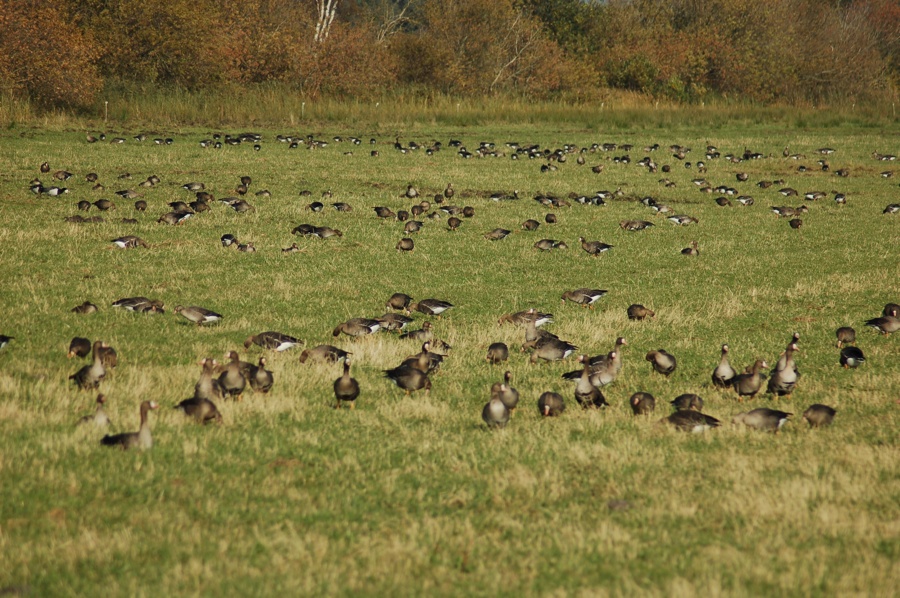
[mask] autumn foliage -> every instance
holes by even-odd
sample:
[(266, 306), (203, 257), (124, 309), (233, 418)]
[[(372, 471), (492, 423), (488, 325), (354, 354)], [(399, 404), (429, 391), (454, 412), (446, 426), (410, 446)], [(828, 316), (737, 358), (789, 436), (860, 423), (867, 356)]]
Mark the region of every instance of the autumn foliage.
[(198, 91), (222, 91), (275, 81), (308, 97), (371, 97), (394, 91), (474, 97), (510, 95), (538, 98), (591, 99), (613, 87), (688, 102), (710, 97), (729, 97), (760, 103), (854, 101), (893, 97), (900, 73), (900, 4), (895, 0), (614, 0), (599, 3), (579, 0), (330, 0), (337, 13), (325, 36), (315, 37), (323, 0), (62, 0), (52, 3), (29, 0), (0, 0), (0, 93), (25, 96), (44, 107), (83, 108), (91, 106), (105, 83), (125, 82)]

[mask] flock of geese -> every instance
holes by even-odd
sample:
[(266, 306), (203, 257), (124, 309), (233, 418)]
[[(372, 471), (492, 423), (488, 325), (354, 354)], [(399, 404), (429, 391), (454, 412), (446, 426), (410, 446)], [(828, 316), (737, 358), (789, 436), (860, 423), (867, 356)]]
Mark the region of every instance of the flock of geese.
[[(450, 345), (435, 337), (431, 320), (424, 321), (419, 329), (411, 330), (413, 311), (435, 319), (454, 307), (451, 302), (433, 298), (417, 300), (397, 292), (386, 301), (387, 313), (377, 318), (352, 318), (333, 327), (333, 336), (363, 337), (385, 331), (422, 343), (420, 350), (383, 374), (407, 394), (432, 390), (432, 377), (449, 355)], [(242, 361), (237, 351), (228, 351), (224, 363), (205, 357), (192, 396), (174, 407), (202, 424), (223, 421), (215, 401), (240, 400), (246, 390), (267, 394), (276, 382), (263, 356), (255, 364)], [(721, 345), (721, 356), (710, 377), (714, 386), (744, 401), (764, 392), (776, 397), (789, 397), (801, 378), (794, 357), (800, 353), (798, 333), (793, 334), (772, 368), (760, 358), (739, 373), (729, 361), (729, 345)], [(620, 336), (607, 354), (577, 356), (578, 368), (562, 376), (574, 384), (574, 400), (582, 409), (601, 409), (610, 406), (601, 390), (614, 383), (623, 367), (623, 352), (628, 342)], [(530, 363), (565, 360), (576, 353), (578, 347), (543, 328), (554, 316), (533, 308), (500, 316), (498, 325), (511, 324), (525, 329), (521, 351), (530, 351)], [(425, 224), (416, 218), (447, 218), (447, 229), (454, 230), (475, 214), (474, 208), (448, 205), (455, 192), (451, 183), (432, 199), (439, 208), (429, 214), (433, 203), (423, 199), (408, 211), (374, 206), (375, 217), (405, 222), (404, 234), (414, 234)], [(209, 209), (212, 202), (219, 201), (239, 213), (256, 210), (245, 198), (253, 180), (242, 176), (233, 196), (216, 200), (203, 183), (190, 182), (181, 186), (197, 198), (190, 202), (173, 202), (157, 222), (176, 226)], [(91, 361), (69, 376), (75, 386), (86, 391), (98, 391), (109, 369), (117, 367), (118, 353), (103, 341), (76, 337), (70, 343), (68, 357), (89, 357)], [(354, 407), (361, 393), (360, 383), (351, 375), (352, 353), (326, 343), (301, 351), (299, 362), (319, 361), (342, 364), (344, 373), (333, 382), (334, 408)], [(629, 164), (631, 146), (597, 145), (585, 149), (568, 146), (554, 150), (508, 143), (512, 159), (541, 159), (543, 171), (554, 169), (572, 156), (580, 165), (595, 151), (626, 151), (614, 161)], [(682, 394), (670, 402), (676, 411), (659, 421), (684, 431), (699, 432), (720, 426), (722, 421), (704, 412), (704, 400), (696, 394)], [(510, 370), (491, 387), (489, 400), (482, 409), (482, 419), (489, 428), (506, 427), (519, 404), (520, 394), (513, 386)], [(101, 441), (104, 446), (149, 449), (153, 444), (148, 415), (160, 405), (146, 400), (140, 406), (139, 431), (104, 436)], [(734, 417), (733, 423), (777, 433), (793, 414), (761, 406)], [(303, 341), (282, 332), (269, 331), (249, 336), (243, 345), (280, 353), (303, 346)], [(849, 326), (836, 330), (840, 366), (854, 369), (865, 362), (865, 354), (855, 345), (856, 331)], [(900, 305), (891, 303), (865, 324), (886, 335), (900, 331)], [(550, 208), (578, 203), (600, 205), (621, 191), (563, 198), (539, 194), (535, 200)], [(198, 327), (222, 321), (223, 315), (201, 306), (177, 305), (172, 311)], [(740, 205), (752, 205), (753, 199), (728, 186), (714, 187), (703, 177), (693, 180), (704, 192), (721, 194), (716, 204), (730, 207), (732, 195)], [(663, 348), (646, 352), (645, 359), (655, 373), (668, 377), (677, 369), (679, 360)], [(591, 310), (608, 291), (580, 287), (563, 292), (560, 299)], [(165, 305), (160, 300), (131, 296), (117, 301), (112, 306), (140, 313), (165, 313)], [(564, 396), (549, 390), (538, 397), (537, 407), (541, 417), (561, 416), (567, 408)], [(677, 226), (695, 225), (699, 219), (675, 212), (649, 196), (640, 202)], [(801, 416), (813, 427), (830, 425), (837, 411), (828, 405), (813, 404)], [(635, 416), (647, 416), (655, 412), (657, 399), (647, 392), (635, 392), (627, 402)], [(343, 237), (341, 230), (301, 223), (292, 234), (326, 239)], [(258, 152), (261, 138), (254, 133), (202, 141), (203, 148), (252, 142)], [(503, 156), (492, 144), (482, 143), (473, 153), (452, 139), (450, 143), (461, 158)], [(78, 422), (105, 428), (111, 424), (105, 411), (106, 395), (97, 395), (95, 412)], [(489, 346), (485, 361), (498, 366), (509, 360), (510, 347), (496, 341)], [(790, 218), (793, 229), (803, 224), (798, 217), (809, 210), (805, 206), (772, 208), (777, 215)], [(49, 186), (34, 178), (29, 187), (36, 194), (57, 197), (69, 192), (65, 187)], [(135, 235), (124, 235), (111, 241), (121, 249), (147, 248), (150, 244)], [(322, 148), (328, 143), (311, 138), (277, 137), (291, 147)], [(579, 237), (580, 246), (588, 255), (599, 256), (614, 246)], [(684, 162), (689, 149), (672, 145), (673, 157), (701, 174), (706, 173), (706, 162)], [(106, 212), (117, 208), (110, 199), (92, 202), (78, 201), (78, 210)], [(627, 318), (638, 321), (657, 316), (654, 310), (635, 303), (627, 308)], [(224, 234), (221, 245), (249, 252), (257, 251), (252, 243), (240, 243), (233, 234)], [(123, 199), (136, 199), (134, 209), (141, 213), (149, 207), (136, 191), (125, 189), (116, 193)], [(637, 232), (655, 225), (647, 220), (624, 220), (618, 224), (623, 230)], [(398, 151), (440, 151), (443, 145), (399, 144), (393, 144)], [(567, 248), (565, 241), (542, 239), (533, 245), (540, 251)], [(670, 172), (670, 168), (646, 157), (637, 164), (651, 172)], [(511, 231), (498, 228), (484, 234), (489, 241), (502, 241)], [(491, 195), (491, 201), (519, 200), (519, 191)], [(87, 301), (71, 310), (83, 314), (97, 312), (97, 306)], [(405, 236), (396, 245), (398, 251), (414, 251), (413, 239)], [(733, 163), (762, 157), (746, 150), (743, 156), (725, 155)], [(410, 184), (400, 197), (417, 200), (421, 194)], [(92, 172), (85, 177), (95, 191), (105, 189)], [(78, 223), (103, 221), (103, 217), (85, 218), (79, 215), (65, 220)], [(53, 178), (64, 182), (75, 175), (65, 170), (53, 172)], [(696, 240), (681, 252), (692, 257), (700, 252)], [(330, 204), (337, 211), (352, 211), (352, 207), (342, 201)], [(708, 161), (722, 156), (711, 145), (704, 154)], [(139, 185), (152, 188), (161, 181), (153, 175)], [(314, 200), (305, 209), (321, 212), (326, 205)], [(535, 231), (541, 223), (528, 219), (521, 228)], [(900, 204), (890, 204), (883, 210), (886, 214), (900, 212)], [(785, 198), (799, 194), (786, 186), (779, 191)], [(5, 348), (14, 337), (0, 336), (0, 349)], [(760, 181), (761, 189), (784, 181)], [(827, 159), (818, 161), (823, 172), (830, 168)], [(846, 196), (836, 192), (835, 202), (846, 203)], [(877, 160), (890, 161), (894, 156), (875, 154)], [(544, 222), (553, 224), (557, 217), (550, 212)], [(43, 174), (51, 172), (48, 162), (39, 168)], [(804, 196), (811, 201), (824, 198), (811, 193)], [(834, 151), (824, 147), (819, 153), (827, 157)], [(255, 196), (269, 197), (269, 190), (260, 190)], [(749, 175), (737, 173), (738, 182), (746, 181)], [(284, 254), (299, 250), (295, 242)], [(798, 159), (786, 149), (783, 157)], [(660, 148), (652, 146), (643, 149), (650, 153)], [(90, 143), (105, 139), (89, 137)], [(361, 139), (348, 139), (357, 146)]]

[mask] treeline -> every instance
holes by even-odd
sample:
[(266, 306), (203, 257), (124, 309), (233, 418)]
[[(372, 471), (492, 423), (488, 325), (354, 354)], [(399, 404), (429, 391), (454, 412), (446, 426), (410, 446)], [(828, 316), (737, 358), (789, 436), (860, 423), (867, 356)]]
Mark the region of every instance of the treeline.
[(688, 102), (724, 96), (762, 103), (864, 102), (894, 97), (900, 72), (900, 2), (887, 0), (611, 0), (602, 3), (580, 0), (56, 0), (0, 0), (0, 90), (6, 96), (26, 97), (40, 107), (87, 110), (99, 101), (104, 87), (132, 83), (200, 91), (226, 91), (275, 81), (308, 97), (372, 98), (388, 92), (482, 97), (488, 95), (591, 100), (613, 87)]

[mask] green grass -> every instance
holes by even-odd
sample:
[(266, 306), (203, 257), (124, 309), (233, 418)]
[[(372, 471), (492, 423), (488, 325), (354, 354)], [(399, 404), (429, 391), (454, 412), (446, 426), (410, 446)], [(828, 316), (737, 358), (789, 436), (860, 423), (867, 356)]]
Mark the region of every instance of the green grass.
[[(260, 153), (245, 146), (203, 150), (198, 144), (210, 131), (177, 129), (172, 147), (129, 142), (86, 144), (82, 133), (11, 128), (0, 134), (0, 223), (2, 333), (16, 337), (0, 356), (0, 587), (26, 588), (35, 595), (506, 594), (796, 595), (891, 594), (898, 584), (898, 425), (900, 389), (897, 338), (880, 336), (862, 324), (899, 298), (898, 217), (880, 211), (898, 200), (897, 180), (877, 175), (895, 166), (873, 160), (870, 152), (896, 153), (897, 128), (763, 124), (629, 128), (624, 121), (610, 129), (553, 125), (412, 127), (416, 142), (443, 141), (445, 149), (431, 156), (393, 151), (394, 129), (326, 126), (316, 136), (359, 135), (364, 144), (333, 143), (321, 150), (289, 150), (273, 136), (304, 129), (267, 130)], [(353, 374), (363, 387), (356, 411), (334, 411), (331, 385), (339, 366), (298, 364), (298, 351), (268, 356), (277, 381), (271, 395), (220, 403), (224, 424), (199, 428), (170, 407), (191, 394), (202, 358), (239, 348), (245, 337), (271, 328), (300, 337), (310, 346), (332, 342), (354, 352)], [(655, 424), (675, 395), (695, 391), (707, 401), (705, 411), (727, 422), (738, 412), (771, 403), (766, 396), (744, 405), (709, 383), (721, 343), (729, 342), (735, 367), (778, 356), (793, 331), (801, 332), (801, 382), (786, 407), (797, 416), (778, 436), (731, 427), (689, 436)], [(387, 334), (356, 340), (331, 338), (333, 326), (351, 317), (378, 316), (394, 291), (449, 300), (457, 306), (435, 324), (436, 334), (454, 345), (428, 396), (406, 397), (380, 373), (420, 347)], [(518, 350), (523, 330), (496, 326), (498, 316), (532, 306), (557, 316), (548, 328), (592, 355), (609, 351), (617, 335), (627, 337), (622, 376), (604, 391), (612, 406), (603, 412), (582, 412), (561, 375), (575, 362), (530, 365)], [(156, 399), (163, 407), (151, 416), (155, 447), (147, 453), (122, 453), (99, 446), (101, 432), (74, 427), (78, 417), (91, 411), (94, 394), (74, 390), (66, 378), (82, 364), (65, 359), (68, 342), (74, 335), (105, 339), (119, 351), (121, 365), (102, 383), (116, 431), (136, 430), (139, 401)], [(412, 182), (428, 197), (450, 183), (458, 190), (452, 204), (474, 206), (477, 214), (454, 233), (428, 219), (411, 254), (394, 251), (403, 224), (378, 221), (371, 207), (410, 208), (400, 193)], [(711, 142), (724, 153), (750, 148), (772, 157), (740, 164), (708, 159), (710, 183), (732, 185), (756, 198), (754, 207), (720, 208), (690, 182), (696, 176), (662, 150), (651, 155), (673, 173), (650, 174), (636, 165), (643, 145), (690, 145), (692, 163)], [(587, 154), (587, 166), (577, 166), (574, 155), (554, 173), (540, 173), (540, 161), (494, 158), (462, 160), (445, 144), (455, 137), (472, 150), (481, 141), (587, 145), (610, 141), (634, 143), (631, 166), (611, 163), (618, 152)], [(258, 211), (241, 216), (220, 205), (176, 228), (154, 223), (169, 201), (193, 199), (180, 184), (200, 180), (218, 197), (229, 195), (242, 174), (273, 193), (271, 199), (249, 198)], [(490, 434), (479, 419), (490, 386), (505, 370), (484, 362), (486, 347), (501, 340), (514, 349), (508, 368), (524, 400), (507, 429)], [(586, 193), (621, 187), (626, 194), (605, 207), (558, 208), (559, 223), (528, 234), (519, 225), (548, 211), (529, 198), (539, 192)], [(777, 177), (801, 191), (845, 191), (848, 206), (827, 199), (811, 205), (798, 232), (769, 212), (769, 206), (805, 203), (752, 184)], [(42, 161), (77, 174), (63, 199), (37, 198), (27, 190)], [(853, 325), (869, 362), (853, 372), (839, 369), (834, 329)], [(64, 224), (79, 199), (113, 198), (119, 208), (102, 224)], [(636, 201), (647, 194), (699, 219), (697, 226), (674, 227)], [(218, 326), (197, 329), (171, 311), (176, 304), (206, 306), (226, 316)], [(139, 295), (164, 300), (165, 315), (136, 315), (109, 307), (118, 298)], [(559, 303), (561, 292), (583, 286), (610, 290), (593, 311)], [(831, 429), (809, 430), (798, 416), (812, 403), (828, 403), (840, 411)], [(535, 400), (546, 389), (563, 393), (569, 409), (559, 420), (540, 420)], [(661, 346), (677, 356), (680, 365), (669, 381), (652, 372), (642, 356)], [(302, 221), (340, 228), (344, 238), (325, 241), (294, 238), (289, 231)], [(638, 389), (653, 393), (660, 404), (652, 418), (634, 419), (625, 402)], [(351, 213), (303, 211), (325, 189), (355, 208)], [(830, 163), (851, 170), (849, 179), (815, 171), (816, 147), (838, 147)], [(140, 189), (151, 206), (143, 215), (111, 193), (126, 188)], [(578, 235), (616, 245), (596, 260), (577, 248)], [(126, 233), (148, 240), (150, 249), (116, 251), (108, 241)], [(245, 255), (221, 247), (224, 232), (255, 243), (259, 252)], [(624, 312), (632, 302), (656, 309), (656, 320), (631, 323)], [(571, 249), (539, 254), (531, 245), (543, 237), (566, 240)], [(657, 226), (636, 234), (618, 229), (621, 219), (649, 219)], [(785, 145), (806, 155), (807, 174), (780, 154)], [(501, 242), (487, 242), (481, 235), (497, 226), (517, 231)], [(493, 203), (488, 194), (520, 189), (523, 201)], [(92, 193), (83, 175), (98, 172), (107, 192)], [(101, 309), (85, 317), (68, 311), (88, 299)], [(678, 253), (696, 238), (701, 254), (693, 260)], [(145, 191), (135, 185), (153, 173), (163, 182)], [(283, 256), (280, 249), (297, 241), (303, 252)], [(678, 184), (666, 189), (657, 181), (665, 175)], [(749, 183), (736, 183), (737, 171), (749, 172)], [(381, 156), (368, 156), (373, 135)], [(606, 164), (598, 176), (588, 166)]]

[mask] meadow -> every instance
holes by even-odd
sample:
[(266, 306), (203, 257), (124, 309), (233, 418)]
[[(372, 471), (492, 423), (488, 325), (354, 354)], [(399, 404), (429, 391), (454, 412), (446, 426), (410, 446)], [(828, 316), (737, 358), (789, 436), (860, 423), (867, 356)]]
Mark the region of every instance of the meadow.
[[(105, 142), (87, 143), (82, 129), (12, 125), (0, 133), (0, 333), (15, 337), (0, 355), (0, 593), (28, 595), (666, 595), (891, 595), (900, 584), (900, 361), (896, 335), (883, 336), (863, 324), (900, 296), (900, 214), (881, 214), (886, 205), (900, 201), (896, 164), (872, 158), (899, 151), (897, 125), (754, 120), (705, 126), (696, 117), (649, 126), (628, 123), (422, 124), (407, 127), (324, 125), (267, 127), (260, 143), (202, 149), (200, 140), (247, 129), (108, 127)], [(430, 318), (437, 337), (453, 345), (428, 394), (405, 395), (382, 374), (421, 346), (387, 331), (356, 339), (332, 337), (332, 328), (351, 317), (379, 317), (393, 292), (450, 301), (455, 307), (439, 319), (415, 314), (414, 329)], [(617, 336), (626, 337), (623, 372), (604, 392), (610, 407), (582, 411), (562, 374), (577, 367), (576, 361), (529, 363), (522, 328), (497, 323), (499, 316), (532, 307), (555, 315), (546, 328), (590, 355), (609, 352)], [(137, 430), (139, 402), (154, 399), (152, 450), (122, 452), (99, 445), (105, 431), (74, 424), (93, 410), (96, 393), (77, 390), (67, 378), (86, 362), (65, 357), (73, 336), (105, 340), (119, 353), (119, 364), (101, 384), (114, 432)], [(201, 427), (171, 407), (192, 394), (201, 359), (233, 350), (251, 362), (265, 354), (276, 381), (271, 392), (218, 403), (224, 422)], [(777, 359), (793, 332), (800, 333), (800, 384), (787, 401), (762, 394), (743, 403), (710, 383), (722, 343), (729, 343), (735, 368)], [(279, 354), (241, 346), (245, 338), (270, 329), (300, 337), (308, 348), (327, 342), (353, 352), (352, 373), (362, 388), (355, 411), (333, 409), (338, 364), (299, 364), (299, 348)], [(421, 233), (405, 235), (401, 221), (377, 219), (373, 206), (408, 210), (415, 202), (402, 196), (411, 183), (429, 200), (450, 182), (457, 192), (446, 204), (475, 207), (475, 215), (451, 233), (444, 219), (427, 219)], [(172, 201), (195, 199), (181, 185), (200, 180), (217, 198), (232, 196), (241, 176), (253, 177), (246, 199), (257, 209), (240, 215), (219, 202), (177, 227), (155, 222)], [(675, 395), (697, 393), (723, 425), (700, 435), (658, 424)], [(491, 386), (508, 369), (523, 399), (507, 428), (491, 432), (480, 419)], [(731, 425), (733, 415), (763, 405), (795, 413), (778, 435)], [(555, 171), (541, 172), (544, 159), (513, 159), (508, 142), (575, 149)], [(852, 325), (868, 361), (856, 370), (839, 368), (834, 331)], [(754, 197), (754, 205), (722, 207), (691, 181), (699, 176)], [(619, 190), (604, 206), (545, 207), (531, 198)], [(115, 202), (102, 223), (67, 223), (79, 200)], [(165, 301), (165, 314), (137, 314), (110, 307), (119, 298), (141, 295)], [(172, 311), (178, 305), (201, 305), (225, 316), (217, 325), (195, 327)], [(833, 427), (812, 430), (799, 417), (814, 402), (838, 409)], [(563, 292), (582, 286), (609, 291), (591, 310), (559, 301)], [(678, 368), (668, 380), (652, 371), (643, 355), (660, 347), (678, 357)], [(547, 389), (563, 394), (568, 408), (560, 418), (540, 418), (535, 401)], [(700, 222), (677, 227), (639, 202), (649, 196)], [(638, 390), (657, 398), (655, 415), (635, 418), (626, 402)], [(298, 223), (338, 228), (344, 236), (325, 240), (291, 235)], [(483, 142), (494, 142), (498, 157), (460, 158), (451, 138), (473, 151)], [(796, 231), (770, 207), (809, 205)], [(51, 198), (28, 190), (33, 178), (69, 187), (69, 193)], [(488, 365), (485, 349), (496, 340), (512, 349), (508, 364)], [(311, 135), (328, 146), (291, 149), (276, 134)], [(142, 237), (150, 248), (119, 250), (109, 241), (126, 233)], [(134, 188), (150, 206), (142, 214), (113, 192)], [(579, 236), (615, 246), (596, 258), (579, 249)], [(636, 302), (656, 310), (656, 318), (631, 322), (625, 309)], [(219, 243), (227, 232), (258, 250), (242, 254)], [(564, 240), (570, 248), (541, 253), (532, 247), (541, 238)], [(649, 220), (656, 226), (634, 233), (617, 226), (622, 219)], [(644, 155), (672, 170), (655, 174), (636, 164)], [(632, 150), (590, 151), (594, 143), (634, 144)], [(398, 252), (394, 246), (404, 235), (415, 238), (414, 252)], [(495, 243), (482, 236), (498, 226), (514, 232)], [(520, 201), (491, 201), (491, 193), (516, 191)], [(724, 155), (760, 152), (760, 158), (731, 163)], [(70, 310), (88, 300), (99, 312), (83, 316)], [(672, 156), (672, 143), (692, 148), (683, 161)], [(106, 190), (93, 192), (88, 173), (95, 172)], [(74, 174), (65, 184), (51, 178), (60, 168)], [(520, 229), (529, 217), (543, 223), (532, 233)], [(422, 144), (422, 149), (399, 152), (394, 142)], [(786, 182), (762, 190), (755, 183), (776, 178)], [(137, 186), (151, 174), (161, 179), (153, 188)], [(779, 187), (794, 187), (801, 197), (781, 197)], [(723, 157), (706, 159), (707, 145), (716, 146)], [(824, 191), (824, 200), (803, 200), (809, 191)], [(304, 208), (318, 199), (327, 206), (319, 213)], [(699, 256), (680, 254), (696, 239)], [(353, 211), (337, 212), (331, 202), (347, 202)], [(282, 254), (295, 241), (301, 251)]]

